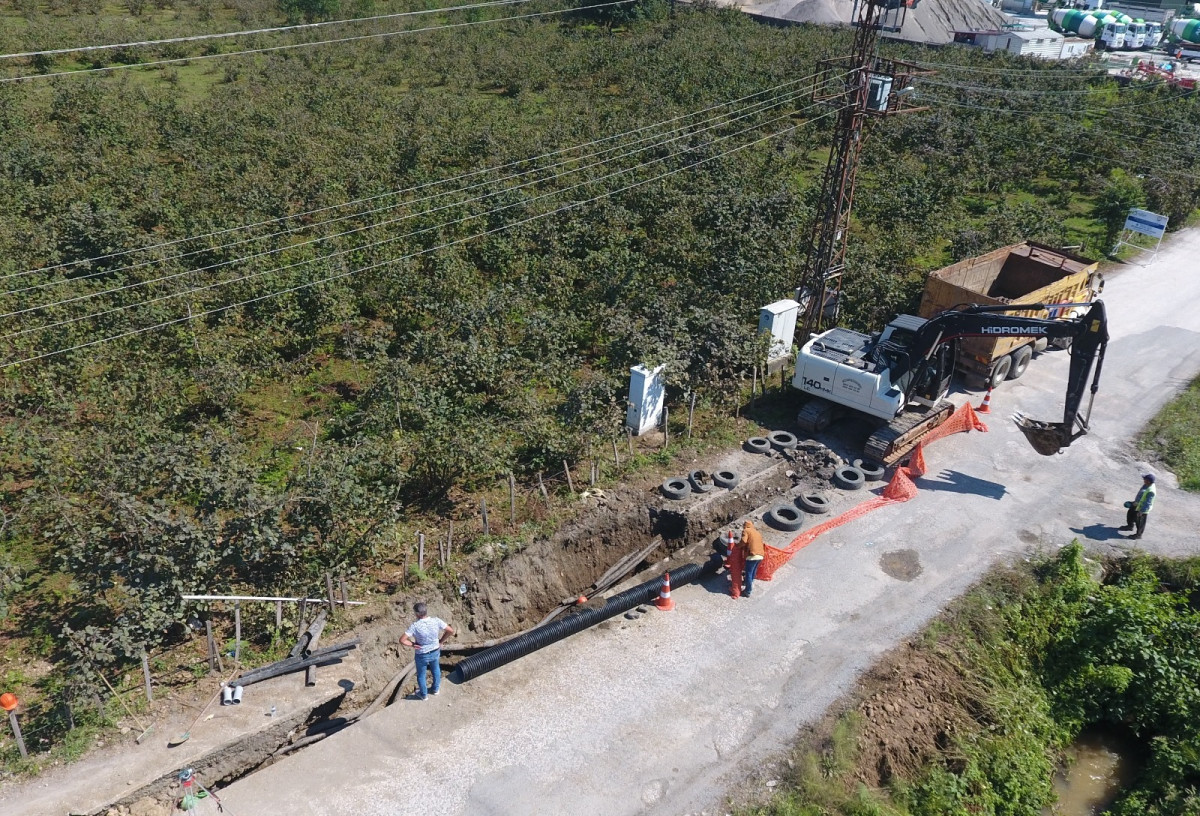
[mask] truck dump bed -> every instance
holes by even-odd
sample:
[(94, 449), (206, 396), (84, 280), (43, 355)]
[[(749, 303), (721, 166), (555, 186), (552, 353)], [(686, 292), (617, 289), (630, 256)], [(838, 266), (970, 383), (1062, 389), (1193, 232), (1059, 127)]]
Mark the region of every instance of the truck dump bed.
[[(943, 311), (967, 304), (984, 305), (1087, 302), (1095, 298), (1098, 263), (1035, 242), (1025, 242), (998, 249), (983, 255), (964, 260), (929, 274), (919, 310), (920, 317), (929, 318)], [(991, 364), (1031, 341), (1021, 338), (968, 338), (960, 342), (958, 362), (960, 370), (977, 385), (990, 376)], [(1039, 309), (1014, 313), (1035, 317), (1046, 317), (1047, 313)], [(1069, 316), (1056, 314), (1052, 308), (1050, 317)]]

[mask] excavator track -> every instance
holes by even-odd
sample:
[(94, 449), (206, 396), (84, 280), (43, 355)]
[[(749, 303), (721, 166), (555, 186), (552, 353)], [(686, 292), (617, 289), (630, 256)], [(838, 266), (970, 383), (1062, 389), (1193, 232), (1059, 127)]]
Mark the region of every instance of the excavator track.
[(923, 411), (907, 411), (887, 425), (881, 428), (868, 439), (864, 449), (865, 458), (873, 460), (886, 466), (891, 466), (903, 458), (931, 431), (942, 424), (955, 410), (953, 403), (943, 400), (934, 407)]

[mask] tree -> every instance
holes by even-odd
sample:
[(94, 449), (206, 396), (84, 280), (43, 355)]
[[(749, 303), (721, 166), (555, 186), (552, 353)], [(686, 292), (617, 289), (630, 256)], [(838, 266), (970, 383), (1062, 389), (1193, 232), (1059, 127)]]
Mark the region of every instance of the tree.
[(1114, 168), (1110, 173), (1092, 209), (1092, 214), (1103, 223), (1105, 230), (1105, 247), (1111, 247), (1115, 244), (1130, 209), (1143, 206), (1145, 202), (1145, 194), (1138, 179), (1120, 168)]
[(320, 20), (327, 20), (333, 18), (338, 12), (340, 8), (340, 0), (281, 0), (280, 7), (286, 15), (289, 23), (296, 24), (302, 19), (306, 22), (310, 23)]

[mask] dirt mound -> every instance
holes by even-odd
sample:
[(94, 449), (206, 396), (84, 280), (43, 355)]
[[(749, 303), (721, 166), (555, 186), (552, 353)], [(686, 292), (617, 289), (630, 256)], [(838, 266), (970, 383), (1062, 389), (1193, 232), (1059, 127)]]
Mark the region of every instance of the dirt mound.
[(924, 764), (952, 745), (954, 735), (974, 720), (971, 710), (973, 695), (969, 692), (968, 683), (948, 662), (910, 645), (905, 645), (891, 653), (862, 678), (860, 685), (861, 702), (856, 706), (863, 722), (856, 773), (860, 781), (871, 787), (884, 787), (895, 777), (911, 779)]

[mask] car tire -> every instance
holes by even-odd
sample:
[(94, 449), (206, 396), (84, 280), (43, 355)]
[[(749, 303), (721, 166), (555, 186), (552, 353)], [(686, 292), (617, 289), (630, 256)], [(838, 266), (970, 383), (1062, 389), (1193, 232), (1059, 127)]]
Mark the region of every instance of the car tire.
[(1026, 371), (1033, 356), (1033, 352), (1030, 346), (1024, 346), (1012, 352), (1012, 362), (1011, 369), (1006, 377), (1010, 380), (1015, 380), (1021, 377)]
[(831, 505), (827, 496), (820, 493), (807, 493), (799, 496), (795, 501), (796, 505), (807, 512), (815, 514), (824, 514), (829, 512)]
[(1007, 379), (1012, 368), (1013, 361), (1011, 356), (1006, 355), (994, 363), (992, 369), (990, 377), (988, 379), (988, 387), (993, 389), (997, 388)]
[(798, 440), (795, 435), (785, 431), (772, 431), (767, 437), (771, 445), (781, 450), (792, 450), (796, 448), (798, 444)]
[(746, 441), (745, 445), (749, 451), (757, 453), (768, 453), (771, 448), (769, 440), (764, 437), (752, 437)]
[(852, 466), (862, 471), (866, 481), (878, 481), (883, 479), (886, 471), (884, 467), (872, 462), (866, 462), (861, 459), (855, 459)]
[(689, 484), (686, 479), (677, 477), (668, 479), (664, 481), (661, 487), (661, 491), (664, 496), (669, 499), (678, 501), (684, 499), (691, 492)]
[(799, 530), (803, 525), (803, 517), (798, 509), (793, 504), (782, 504), (774, 507), (764, 515), (764, 521), (769, 525), (777, 529), (790, 532)]
[(705, 478), (707, 474), (703, 471), (699, 470), (694, 470), (688, 474), (688, 481), (691, 485), (692, 489), (699, 493), (707, 493), (713, 489), (713, 485), (707, 482)]
[(853, 466), (843, 466), (834, 471), (833, 480), (836, 485), (847, 490), (860, 490), (864, 485), (866, 480), (863, 471)]
[(712, 481), (717, 486), (726, 489), (732, 489), (740, 483), (740, 475), (733, 471), (725, 470), (715, 472), (712, 476)]

